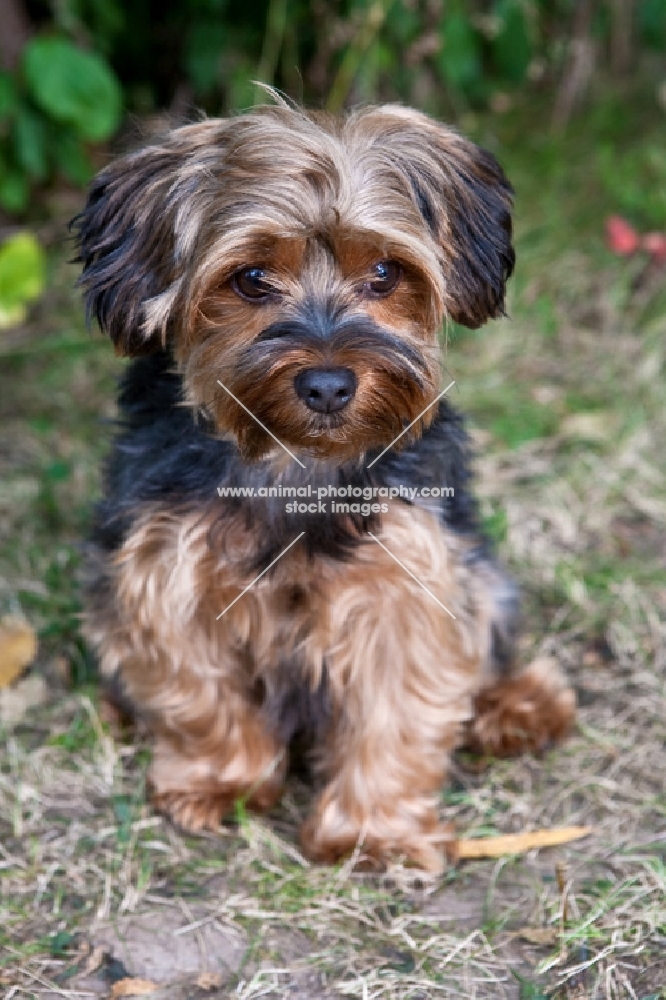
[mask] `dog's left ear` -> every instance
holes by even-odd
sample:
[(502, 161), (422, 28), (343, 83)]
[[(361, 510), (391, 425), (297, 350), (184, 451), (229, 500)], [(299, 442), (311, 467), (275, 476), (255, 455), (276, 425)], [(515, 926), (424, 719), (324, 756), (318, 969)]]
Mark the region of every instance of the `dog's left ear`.
[(448, 311), (454, 321), (470, 328), (478, 328), (488, 320), (505, 315), (505, 296), (506, 284), (514, 269), (515, 254), (512, 242), (512, 210), (513, 191), (498, 162), (489, 152), (454, 134), (454, 142), (448, 135), (440, 149), (445, 211), (439, 215), (438, 225), (443, 251), (450, 263), (447, 278), (446, 296)]
[(449, 128), (416, 111), (396, 106), (389, 106), (370, 113), (386, 117), (383, 139), (389, 146), (391, 157), (409, 183), (413, 199), (436, 242), (444, 278), (444, 302), (448, 315), (456, 322), (471, 328), (478, 328), (489, 319), (504, 315), (505, 285), (514, 268), (515, 256), (512, 244), (512, 215), (513, 191), (497, 160), (489, 153)]

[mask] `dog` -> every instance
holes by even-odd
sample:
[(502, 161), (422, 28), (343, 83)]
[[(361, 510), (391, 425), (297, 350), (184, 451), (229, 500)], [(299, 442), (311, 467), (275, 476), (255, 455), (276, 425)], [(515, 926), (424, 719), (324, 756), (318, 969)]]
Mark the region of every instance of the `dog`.
[(214, 830), (239, 798), (255, 810), (270, 810), (281, 794), (291, 761), (307, 761), (315, 802), (299, 833), (303, 852), (317, 862), (334, 862), (356, 850), (377, 865), (399, 858), (428, 871), (441, 871), (452, 832), (438, 818), (438, 800), (452, 752), (463, 745), (495, 755), (542, 749), (567, 733), (575, 713), (575, 697), (557, 668), (517, 668), (514, 653), (518, 604), (515, 586), (499, 567), (483, 534), (470, 484), (470, 449), (463, 423), (443, 390), (440, 336), (448, 320), (474, 329), (504, 312), (505, 285), (513, 270), (512, 190), (495, 158), (451, 129), (414, 110), (394, 105), (355, 110), (340, 119), (277, 102), (234, 117), (188, 124), (109, 164), (93, 181), (86, 206), (75, 222), (87, 310), (129, 363), (118, 398), (122, 425), (107, 466), (88, 559), (85, 635), (98, 655), (102, 677), (114, 680), (152, 733), (153, 753), (148, 778), (154, 806), (187, 831)]

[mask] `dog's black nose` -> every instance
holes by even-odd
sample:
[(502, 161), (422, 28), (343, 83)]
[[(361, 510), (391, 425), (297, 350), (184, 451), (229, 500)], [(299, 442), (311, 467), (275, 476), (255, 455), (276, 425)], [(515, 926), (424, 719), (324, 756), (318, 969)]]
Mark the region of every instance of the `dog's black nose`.
[(355, 394), (357, 382), (354, 372), (347, 368), (338, 367), (336, 368), (311, 368), (301, 372), (294, 380), (295, 388), (298, 396), (309, 408), (317, 412), (330, 413), (341, 410), (348, 404)]

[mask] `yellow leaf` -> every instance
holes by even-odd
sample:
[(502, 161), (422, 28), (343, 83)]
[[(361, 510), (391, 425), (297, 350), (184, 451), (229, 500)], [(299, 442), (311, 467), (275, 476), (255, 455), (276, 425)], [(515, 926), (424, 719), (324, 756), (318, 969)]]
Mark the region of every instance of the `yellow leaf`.
[(457, 859), (489, 858), (524, 853), (530, 850), (545, 847), (558, 846), (590, 835), (594, 830), (589, 827), (568, 827), (552, 830), (540, 830), (512, 835), (485, 838), (457, 840), (452, 851)]
[(7, 616), (0, 621), (0, 688), (9, 686), (33, 660), (37, 651), (37, 639), (34, 631), (28, 623), (21, 619)]
[(111, 996), (112, 1000), (119, 998), (131, 997), (150, 994), (155, 992), (160, 988), (157, 984), (151, 981), (135, 978), (125, 978), (118, 981), (112, 986)]
[(6, 307), (0, 304), (0, 330), (5, 329), (9, 329), (20, 326), (24, 323), (28, 313), (27, 307), (23, 303), (19, 303), (10, 307)]
[(27, 303), (39, 297), (42, 293), (45, 281), (45, 254), (35, 235), (27, 230), (15, 234), (0, 245), (0, 329), (20, 324), (25, 319), (26, 313), (25, 307)]

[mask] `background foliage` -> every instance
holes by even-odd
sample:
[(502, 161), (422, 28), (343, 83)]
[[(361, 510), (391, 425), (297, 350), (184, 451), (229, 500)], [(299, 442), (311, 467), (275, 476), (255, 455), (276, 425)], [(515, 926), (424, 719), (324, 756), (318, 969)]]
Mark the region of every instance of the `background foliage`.
[(122, 103), (121, 87), (108, 64), (96, 53), (82, 49), (64, 36), (56, 34), (44, 34), (31, 37), (22, 51), (19, 65), (14, 73), (0, 73), (0, 206), (10, 213), (22, 213), (28, 206), (31, 186), (42, 184), (58, 173), (75, 184), (84, 184), (92, 171), (85, 145), (108, 139), (119, 126)]
[[(172, 122), (189, 118), (200, 108), (214, 114), (248, 106), (261, 96), (255, 81), (274, 85), (302, 102), (336, 111), (350, 103), (397, 99), (455, 121), (471, 111), (490, 108), (500, 114), (537, 93), (554, 130), (563, 129), (586, 98), (593, 101), (600, 87), (625, 86), (628, 78), (662, 81), (666, 74), (666, 0), (333, 0), (167, 0), (0, 0), (0, 212), (10, 219), (39, 218), (41, 192), (57, 181), (83, 186), (92, 176), (97, 145), (112, 138), (128, 115), (149, 116), (166, 110)], [(634, 214), (636, 222), (666, 222), (663, 161), (659, 156), (646, 163), (642, 151), (617, 180), (614, 154), (609, 151), (602, 173), (605, 185), (616, 189), (620, 208)], [(23, 315), (14, 302), (0, 301), (4, 315)], [(30, 288), (38, 278), (37, 272), (24, 275)], [(657, 97), (666, 104), (666, 83)], [(653, 191), (645, 214), (646, 190)], [(15, 266), (28, 266), (24, 254)]]
[[(28, 208), (30, 190), (60, 175), (79, 185), (91, 174), (90, 145), (111, 138), (121, 122), (121, 108), (140, 115), (168, 108), (176, 118), (201, 107), (211, 114), (249, 105), (256, 99), (255, 80), (275, 85), (297, 99), (336, 110), (351, 102), (398, 99), (450, 118), (489, 105), (502, 112), (517, 95), (538, 91), (551, 94), (553, 124), (565, 125), (581, 98), (594, 91), (594, 82), (620, 82), (666, 54), (666, 2), (658, 0), (326, 0), (166, 0), (1, 0), (0, 11), (13, 9), (11, 22), (3, 15), (5, 42), (0, 44), (0, 208), (19, 215)], [(12, 39), (7, 25), (17, 23), (19, 38)]]
[(129, 106), (146, 111), (188, 98), (212, 111), (241, 106), (253, 101), (252, 79), (274, 83), (296, 97), (337, 108), (348, 101), (398, 98), (409, 102), (457, 108), (487, 103), (498, 90), (520, 86), (548, 86), (559, 80), (575, 47), (587, 49), (588, 72), (595, 67), (619, 77), (634, 68), (641, 50), (665, 51), (666, 45), (666, 6), (662, 0), (369, 0), (249, 0), (242, 4), (224, 0), (90, 0), (64, 0), (44, 10), (46, 21), (51, 10), (54, 27), (105, 55), (125, 87)]

